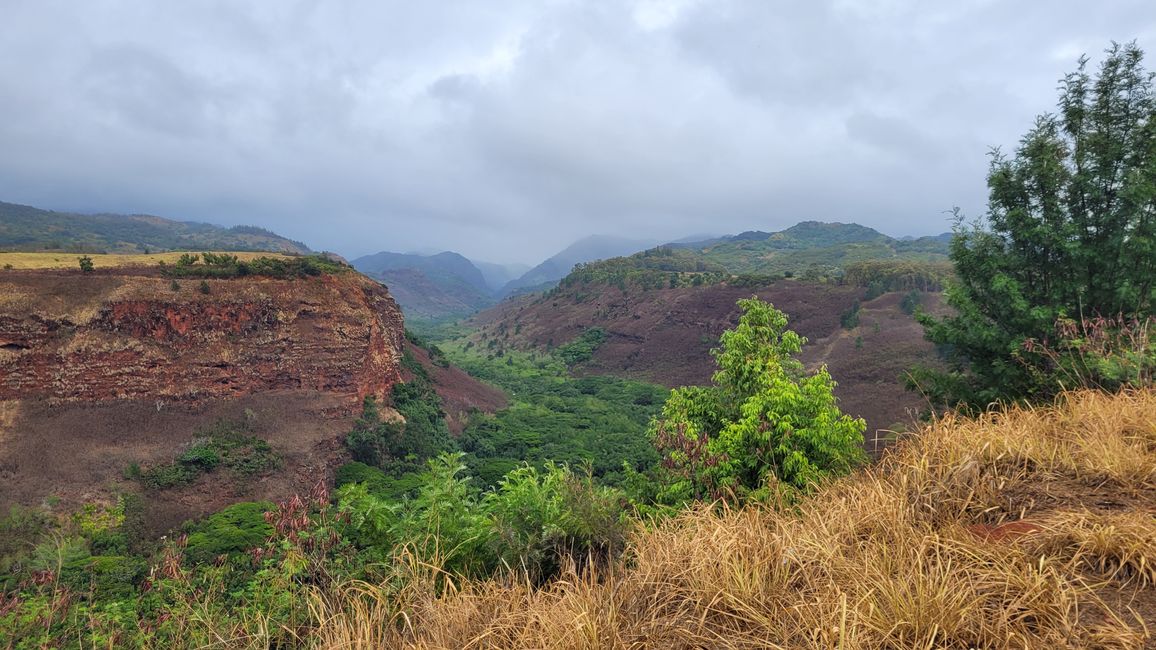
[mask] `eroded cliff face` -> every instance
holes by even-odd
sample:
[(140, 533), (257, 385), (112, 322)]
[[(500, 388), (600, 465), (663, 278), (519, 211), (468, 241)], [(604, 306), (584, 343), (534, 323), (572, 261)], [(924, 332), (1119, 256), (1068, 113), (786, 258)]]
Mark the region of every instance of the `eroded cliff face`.
[(301, 279), (242, 278), (207, 281), (208, 293), (200, 291), (200, 280), (177, 281), (141, 272), (92, 276), (63, 271), (9, 272), (0, 275), (0, 400), (48, 399), (66, 401), (148, 400), (194, 402), (209, 399), (241, 397), (265, 391), (291, 389), (313, 390), (345, 396), (352, 405), (368, 394), (383, 398), (399, 378), (404, 329), (401, 313), (385, 287), (354, 272)]

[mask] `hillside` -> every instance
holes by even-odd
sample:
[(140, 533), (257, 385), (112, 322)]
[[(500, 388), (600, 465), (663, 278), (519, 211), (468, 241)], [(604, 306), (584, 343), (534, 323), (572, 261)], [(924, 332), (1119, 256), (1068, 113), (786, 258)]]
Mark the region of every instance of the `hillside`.
[(168, 250), (199, 251), (205, 250), (262, 251), (301, 254), (310, 253), (309, 248), (300, 242), (287, 239), (265, 229), (249, 226), (222, 227), (204, 223), (175, 221), (151, 215), (85, 214), (49, 211), (22, 205), (0, 202), (0, 250), (27, 251), (52, 250), (84, 252), (137, 253)]
[(425, 255), (382, 252), (353, 259), (351, 264), (361, 272), (387, 285), (408, 317), (420, 319), (435, 319), (469, 314), (494, 303), (493, 292), (482, 273), (470, 260), (456, 253), (446, 251), (435, 255)]
[(751, 274), (780, 275), (785, 273), (820, 276), (831, 275), (851, 264), (871, 260), (902, 260), (932, 262), (946, 261), (950, 236), (946, 235), (913, 239), (894, 239), (870, 228), (856, 224), (830, 223), (806, 221), (779, 232), (749, 231), (738, 235), (705, 241), (670, 245), (695, 253), (705, 262), (716, 264), (732, 274)]
[(489, 289), (495, 293), (499, 292), (505, 285), (527, 273), (531, 269), (529, 265), (517, 263), (503, 264), (481, 261), (474, 259), (472, 263), (482, 274)]
[[(249, 439), (265, 460), (231, 479), (209, 475), (149, 494), (147, 521), (158, 532), (191, 516), (209, 513), (236, 501), (281, 498), (308, 490), (348, 458), (341, 444), (367, 395), (388, 404), (392, 387), (403, 379), (404, 325), (401, 312), (385, 287), (347, 268), (332, 264), (316, 275), (211, 277), (214, 270), (199, 264), (184, 269), (188, 276), (172, 277), (173, 266), (114, 266), (115, 256), (97, 256), (96, 271), (51, 269), (0, 271), (0, 477), (6, 486), (0, 493), (0, 509), (55, 499), (65, 508), (140, 489), (128, 468), (163, 468), (205, 438), (225, 447)], [(492, 411), (505, 403), (502, 394), (449, 367), (429, 367), (452, 423), (473, 409)], [(286, 263), (301, 264), (312, 258), (292, 257)], [(419, 363), (430, 361), (411, 350)]]
[[(935, 363), (935, 349), (923, 339), (921, 326), (901, 306), (909, 291), (881, 292), (868, 298), (867, 288), (780, 279), (778, 282), (738, 286), (731, 284), (644, 288), (632, 283), (621, 288), (603, 284), (566, 283), (548, 295), (523, 297), (505, 302), (472, 318), (466, 325), (477, 329), (471, 338), (480, 349), (496, 352), (505, 349), (546, 351), (568, 344), (595, 327), (605, 332), (605, 340), (595, 348), (591, 358), (574, 366), (574, 371), (584, 375), (609, 374), (654, 381), (671, 387), (706, 384), (715, 368), (708, 350), (717, 345), (719, 335), (738, 321), (737, 299), (756, 295), (789, 314), (791, 328), (810, 339), (800, 359), (811, 369), (825, 363), (838, 384), (836, 392), (843, 410), (868, 421), (868, 444), (873, 448), (875, 430), (910, 426), (914, 416), (926, 408), (920, 396), (903, 388), (904, 373), (918, 363)], [(925, 310), (941, 310), (940, 294), (932, 292), (915, 293)], [(840, 320), (858, 305), (856, 325), (845, 329)]]
[(589, 236), (578, 241), (534, 267), (518, 278), (506, 284), (499, 295), (505, 296), (550, 288), (569, 273), (576, 264), (628, 255), (653, 245), (653, 242), (606, 236)]
[(1147, 648), (1156, 640), (1156, 521), (1155, 393), (1148, 391), (1111, 397), (1095, 393), (1068, 394), (1053, 408), (998, 411), (976, 420), (948, 417), (911, 436), (880, 465), (845, 478), (791, 507), (699, 508), (633, 530), (622, 554), (607, 566), (569, 571), (541, 587), (524, 580), (461, 580), (445, 589), (441, 574), (415, 563), (397, 573), (406, 586), (357, 584), (314, 596), (308, 643), (321, 647), (465, 648), (845, 648), (851, 650), (895, 648)]

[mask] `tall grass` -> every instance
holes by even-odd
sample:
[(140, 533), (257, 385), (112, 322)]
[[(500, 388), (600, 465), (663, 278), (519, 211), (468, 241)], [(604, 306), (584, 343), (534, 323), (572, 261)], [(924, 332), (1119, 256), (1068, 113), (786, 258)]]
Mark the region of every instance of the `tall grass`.
[[(878, 465), (830, 485), (799, 505), (737, 509), (703, 506), (673, 518), (638, 526), (623, 556), (608, 566), (591, 562), (592, 570), (571, 568), (539, 588), (513, 574), (489, 581), (448, 581), (436, 566), (401, 557), (392, 578), (379, 584), (350, 584), (313, 595), (314, 632), (309, 644), (325, 648), (1023, 648), (1138, 648), (1154, 642), (1148, 626), (1156, 608), (1156, 526), (1152, 514), (1156, 492), (1156, 393), (1136, 392), (1113, 396), (1084, 392), (1065, 394), (1053, 408), (1003, 410), (972, 419), (945, 417), (904, 442)], [(1105, 505), (1102, 493), (1117, 495)]]

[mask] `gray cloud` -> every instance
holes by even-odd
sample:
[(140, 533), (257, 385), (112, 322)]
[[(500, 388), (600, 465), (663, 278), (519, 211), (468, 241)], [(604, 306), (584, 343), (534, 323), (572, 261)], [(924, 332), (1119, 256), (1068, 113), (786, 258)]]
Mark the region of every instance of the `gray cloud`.
[(1095, 58), (1111, 40), (1136, 40), (1152, 53), (1156, 44), (1156, 20), (1147, 0), (1118, 0), (1093, 8), (1074, 0), (1021, 2), (974, 0), (934, 4), (905, 0), (832, 0), (796, 3), (756, 0), (574, 0), (478, 2), (182, 2), (6, 0), (0, 43), (0, 199), (57, 209), (148, 212), (175, 218), (260, 225), (351, 256), (380, 250), (448, 248), (484, 259), (535, 262), (579, 236), (598, 233), (676, 238), (692, 232), (782, 228), (802, 219), (857, 221), (893, 234), (929, 234), (947, 229), (943, 211), (957, 204), (973, 215), (983, 213), (987, 147), (1012, 147), (1037, 114), (1054, 107), (1056, 82), (1085, 51)]

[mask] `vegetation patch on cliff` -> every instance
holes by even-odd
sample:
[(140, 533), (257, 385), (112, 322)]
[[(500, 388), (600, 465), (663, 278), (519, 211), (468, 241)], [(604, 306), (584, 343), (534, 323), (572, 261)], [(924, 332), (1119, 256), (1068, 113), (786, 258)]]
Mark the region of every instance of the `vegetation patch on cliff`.
[(146, 488), (158, 490), (181, 486), (195, 481), (199, 476), (225, 469), (237, 479), (248, 479), (276, 469), (280, 465), (281, 459), (265, 440), (249, 435), (249, 428), (246, 422), (221, 420), (210, 426), (198, 430), (196, 435), (172, 462), (160, 464), (144, 469), (133, 463), (126, 470), (126, 477), (140, 481)]

